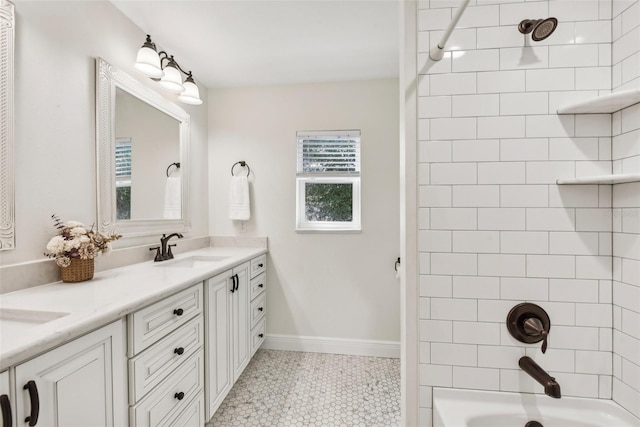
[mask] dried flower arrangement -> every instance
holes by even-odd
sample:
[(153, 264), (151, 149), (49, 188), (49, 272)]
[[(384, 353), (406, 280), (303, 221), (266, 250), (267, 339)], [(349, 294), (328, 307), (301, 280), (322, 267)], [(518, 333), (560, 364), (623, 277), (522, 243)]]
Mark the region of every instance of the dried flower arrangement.
[(111, 242), (123, 236), (116, 234), (108, 236), (93, 230), (93, 226), (89, 229), (81, 223), (76, 221), (70, 221), (62, 222), (58, 216), (54, 214), (51, 217), (58, 232), (48, 243), (46, 247), (47, 251), (43, 254), (50, 258), (55, 258), (56, 264), (61, 267), (68, 267), (71, 263), (71, 259), (94, 259), (99, 253), (108, 254), (111, 250)]

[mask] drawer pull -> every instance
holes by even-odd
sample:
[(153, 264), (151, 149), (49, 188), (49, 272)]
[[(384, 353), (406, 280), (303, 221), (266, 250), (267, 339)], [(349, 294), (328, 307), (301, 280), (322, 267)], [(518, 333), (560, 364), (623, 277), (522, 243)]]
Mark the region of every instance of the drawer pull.
[(257, 265), (259, 266), (257, 267), (261, 268), (265, 265), (262, 263), (261, 263)]
[(25, 422), (29, 422), (28, 426), (35, 426), (37, 423), (39, 415), (39, 397), (36, 382), (31, 380), (22, 388), (29, 391), (30, 404), (31, 408), (30, 416), (25, 418)]
[(260, 333), (262, 334), (258, 334), (259, 339), (260, 338), (263, 338), (264, 336), (264, 334)]
[(178, 315), (176, 316), (180, 316), (183, 315), (184, 311), (182, 308), (178, 308), (173, 311), (173, 314)]
[(0, 406), (2, 414), (2, 418), (3, 426), (10, 427), (12, 426), (12, 418), (11, 407), (9, 398), (6, 394), (0, 395)]
[(174, 351), (175, 354), (182, 355), (184, 352), (184, 348), (182, 347), (177, 347), (179, 348), (175, 348)]
[(173, 396), (178, 400), (182, 400), (184, 397), (184, 392), (178, 392), (180, 393), (177, 393)]
[(264, 283), (263, 285), (262, 283), (258, 285), (259, 288), (263, 288), (264, 287)]
[(265, 309), (262, 307), (258, 307), (258, 311), (262, 311)]

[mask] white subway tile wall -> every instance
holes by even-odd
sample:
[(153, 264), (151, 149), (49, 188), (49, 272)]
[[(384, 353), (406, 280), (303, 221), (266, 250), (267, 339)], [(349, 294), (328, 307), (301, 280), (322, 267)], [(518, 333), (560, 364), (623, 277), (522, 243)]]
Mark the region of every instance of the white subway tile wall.
[[(460, 2), (451, 0), (424, 0), (419, 3), (418, 34), (419, 113), (420, 256), (426, 266), (420, 272), (421, 307), (420, 334), (420, 425), (430, 426), (432, 386), (543, 393), (542, 387), (518, 367), (518, 359), (527, 353), (559, 380), (564, 396), (613, 399), (640, 417), (640, 183), (611, 186), (556, 186), (556, 179), (595, 174), (640, 172), (640, 104), (612, 114), (556, 116), (558, 107), (613, 91), (640, 88), (640, 0), (472, 0), (451, 40), (457, 52), (436, 64), (428, 59), (429, 44), (438, 40)], [(515, 304), (525, 301), (537, 302), (550, 314), (552, 325), (547, 353), (542, 355), (538, 344), (526, 345), (512, 338), (505, 327), (506, 314)], [(537, 43), (519, 33), (516, 26), (522, 19), (557, 17), (560, 25), (548, 39)]]
[[(612, 398), (635, 415), (640, 416), (640, 229), (640, 182), (613, 186), (612, 196), (613, 236), (612, 248), (614, 271), (612, 287), (613, 295), (613, 334), (612, 338), (613, 360)], [(612, 61), (612, 89), (616, 91), (640, 87), (640, 1), (613, 0), (612, 31), (613, 36)], [(611, 122), (612, 138), (611, 146), (613, 170), (617, 173), (640, 173), (640, 103), (613, 114)], [(586, 307), (580, 309), (581, 317), (598, 318), (604, 319), (609, 313), (592, 311)], [(602, 361), (583, 358), (581, 368), (597, 370)]]

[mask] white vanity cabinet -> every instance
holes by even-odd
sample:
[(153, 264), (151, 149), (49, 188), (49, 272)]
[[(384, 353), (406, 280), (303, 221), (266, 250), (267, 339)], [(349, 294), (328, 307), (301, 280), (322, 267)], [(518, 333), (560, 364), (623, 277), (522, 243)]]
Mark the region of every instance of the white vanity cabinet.
[(102, 426), (120, 427), (127, 424), (126, 398), (127, 394), (126, 381), (125, 333), (123, 321), (119, 320), (113, 323), (16, 366), (15, 370), (16, 396), (15, 401), (16, 425), (61, 426), (95, 427)]
[(259, 294), (263, 295), (267, 277), (263, 273), (267, 255), (262, 255), (210, 279), (205, 282), (205, 294), (206, 308), (205, 313), (206, 337), (205, 341), (206, 351), (205, 377), (206, 419), (211, 418), (249, 362), (262, 341), (254, 341), (252, 334), (260, 329), (260, 339), (264, 338), (264, 322), (260, 323), (260, 319), (264, 320), (264, 311), (258, 319), (252, 315), (252, 303)]
[(205, 281), (205, 299), (207, 309), (205, 313), (206, 329), (206, 349), (205, 353), (207, 362), (205, 366), (205, 385), (207, 405), (206, 418), (210, 419), (213, 415), (234, 383), (232, 368), (232, 339), (231, 316), (233, 291), (235, 290), (235, 282), (231, 279), (233, 271), (228, 271)]
[(251, 329), (250, 336), (251, 358), (264, 341), (265, 337), (266, 323), (266, 287), (267, 283), (266, 276), (266, 255), (262, 255), (251, 260), (250, 267), (251, 274), (250, 287), (250, 304), (249, 308), (250, 322)]
[(200, 283), (131, 314), (128, 317), (129, 339), (129, 386), (130, 424), (136, 427), (177, 426), (189, 425), (200, 426), (204, 425), (204, 351), (203, 287)]
[(231, 324), (233, 332), (232, 334), (233, 340), (233, 380), (235, 382), (249, 363), (250, 355), (249, 332), (250, 328), (249, 321), (249, 263), (245, 263), (233, 269), (232, 273), (235, 278), (236, 285), (235, 290), (232, 294), (232, 320)]
[(0, 372), (0, 426), (5, 427), (12, 427), (16, 424), (13, 421), (14, 415), (12, 412), (14, 399), (10, 388), (8, 371)]

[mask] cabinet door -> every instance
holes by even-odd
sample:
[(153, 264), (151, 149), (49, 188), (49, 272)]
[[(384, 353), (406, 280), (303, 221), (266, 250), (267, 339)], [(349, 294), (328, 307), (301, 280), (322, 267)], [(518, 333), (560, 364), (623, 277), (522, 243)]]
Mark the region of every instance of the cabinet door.
[(232, 356), (231, 308), (233, 284), (231, 280), (231, 270), (206, 281), (205, 290), (205, 296), (207, 304), (207, 309), (205, 313), (206, 329), (206, 353), (207, 363), (205, 363), (206, 419), (211, 418), (226, 395), (233, 385)]
[(15, 425), (14, 418), (14, 401), (10, 392), (9, 377), (8, 371), (0, 372), (0, 426), (5, 427), (12, 427)]
[(247, 365), (250, 357), (249, 295), (249, 263), (246, 263), (233, 269), (233, 274), (236, 275), (237, 281), (236, 290), (233, 294), (232, 314), (233, 346), (233, 369), (234, 375), (233, 380), (235, 382)]
[[(57, 348), (17, 366), (15, 370), (17, 391), (16, 402), (18, 419), (23, 420), (27, 417), (37, 417), (37, 426), (76, 426), (80, 427), (117, 426), (127, 426), (126, 357), (124, 347), (124, 326), (122, 320), (114, 323)], [(39, 412), (34, 410), (39, 403)]]

